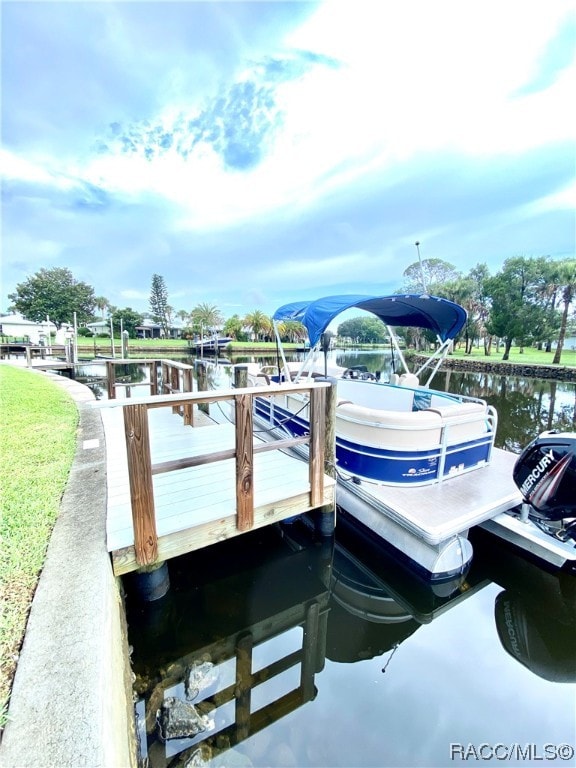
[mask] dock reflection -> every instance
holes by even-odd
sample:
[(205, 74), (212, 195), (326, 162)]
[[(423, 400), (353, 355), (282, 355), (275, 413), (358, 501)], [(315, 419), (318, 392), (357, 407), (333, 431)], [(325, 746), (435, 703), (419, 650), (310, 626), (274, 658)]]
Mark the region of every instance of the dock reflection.
[[(127, 611), (135, 684), (141, 753), (151, 766), (202, 765), (316, 697), (315, 675), (324, 668), (328, 614), (332, 542), (323, 545), (280, 536), (275, 529), (262, 529), (235, 541), (228, 541), (170, 562), (171, 590), (160, 600), (143, 606), (128, 596)], [(197, 690), (191, 691), (190, 677), (197, 679)]]
[[(150, 766), (253, 765), (237, 746), (322, 694), (322, 674), (326, 661), (349, 664), (381, 656), (384, 673), (396, 648), (419, 629), (492, 583), (503, 587), (494, 604), (494, 621), (503, 649), (536, 676), (559, 683), (576, 681), (576, 580), (573, 574), (546, 572), (482, 530), (474, 538), (474, 558), (467, 574), (436, 587), (423, 580), (358, 530), (338, 526), (336, 540), (320, 544), (300, 522), (283, 528), (266, 528), (170, 562), (171, 589), (163, 599), (143, 606), (128, 594), (127, 605), (142, 758)], [(325, 696), (331, 692), (327, 674)]]

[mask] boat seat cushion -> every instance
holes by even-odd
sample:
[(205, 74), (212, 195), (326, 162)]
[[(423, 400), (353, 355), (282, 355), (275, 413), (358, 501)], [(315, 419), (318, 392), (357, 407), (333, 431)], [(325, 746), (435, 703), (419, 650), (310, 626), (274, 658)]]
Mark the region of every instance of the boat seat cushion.
[(336, 410), (337, 426), (337, 434), (344, 439), (368, 446), (396, 448), (404, 450), (428, 450), (437, 447), (440, 442), (442, 419), (440, 415), (429, 410), (404, 412), (375, 409), (349, 403), (342, 403)]
[(438, 414), (441, 418), (443, 423), (448, 428), (447, 439), (447, 444), (453, 444), (475, 439), (486, 435), (488, 430), (485, 406), (481, 403), (468, 402), (451, 405), (435, 407), (427, 409), (429, 412)]

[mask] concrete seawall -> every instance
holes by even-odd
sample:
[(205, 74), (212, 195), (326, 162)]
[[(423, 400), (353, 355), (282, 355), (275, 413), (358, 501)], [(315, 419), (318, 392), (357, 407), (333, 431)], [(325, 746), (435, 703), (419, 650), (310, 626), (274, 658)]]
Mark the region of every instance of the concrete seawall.
[(100, 413), (87, 404), (95, 397), (87, 387), (61, 376), (37, 373), (48, 376), (58, 385), (66, 389), (77, 404), (79, 415), (77, 449), (58, 517), (50, 541), (44, 566), (33, 601), (11, 695), (8, 719), (0, 747), (0, 765), (4, 768), (56, 768), (86, 766), (97, 768), (134, 768), (136, 757), (128, 644), (119, 585), (113, 574), (105, 543), (106, 493), (106, 469), (104, 434)]
[[(572, 367), (556, 365), (525, 365), (517, 362), (471, 359), (459, 359), (448, 357), (443, 362), (441, 368), (465, 372), (486, 373), (493, 373), (505, 376), (517, 376), (552, 379), (559, 381), (576, 381), (576, 368)], [(422, 355), (412, 354), (409, 359), (422, 363), (428, 358)]]

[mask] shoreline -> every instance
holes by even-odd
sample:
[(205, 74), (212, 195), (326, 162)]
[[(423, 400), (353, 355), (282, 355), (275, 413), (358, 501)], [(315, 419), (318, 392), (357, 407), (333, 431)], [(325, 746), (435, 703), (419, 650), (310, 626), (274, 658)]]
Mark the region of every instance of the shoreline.
[[(455, 358), (448, 356), (442, 363), (440, 370), (446, 369), (463, 372), (484, 373), (491, 373), (501, 375), (548, 379), (571, 382), (576, 380), (576, 367), (563, 365), (541, 364), (532, 363), (526, 364), (516, 361), (507, 361), (488, 359), (469, 359)], [(157, 355), (174, 354), (181, 356), (191, 356), (195, 355), (195, 350), (184, 346), (168, 345), (161, 347), (151, 347), (140, 345), (130, 345), (129, 352), (136, 354)], [(206, 359), (215, 360), (225, 358), (229, 355), (260, 354), (275, 354), (275, 348), (256, 344), (250, 347), (235, 348), (233, 344), (224, 349), (218, 357), (211, 355)], [(406, 358), (422, 364), (429, 357), (409, 351)], [(88, 346), (78, 346), (78, 354), (93, 353), (93, 348)], [(306, 351), (303, 347), (296, 345), (288, 351), (297, 352)], [(101, 349), (100, 354), (106, 350)]]
[[(493, 373), (498, 375), (517, 376), (532, 378), (550, 379), (569, 382), (576, 381), (576, 368), (570, 366), (535, 364), (524, 364), (513, 361), (491, 361), (474, 359), (464, 360), (448, 356), (442, 363), (440, 370), (446, 369), (463, 372), (482, 373)], [(414, 354), (409, 358), (418, 362), (423, 362), (428, 358), (422, 355)]]

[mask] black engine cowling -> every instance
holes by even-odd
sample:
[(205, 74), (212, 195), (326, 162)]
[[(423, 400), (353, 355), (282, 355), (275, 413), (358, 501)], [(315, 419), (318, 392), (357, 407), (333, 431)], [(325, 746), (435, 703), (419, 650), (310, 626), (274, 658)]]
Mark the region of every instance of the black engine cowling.
[(528, 503), (534, 512), (534, 516), (544, 520), (558, 520), (576, 515), (576, 433), (566, 433), (551, 431), (543, 433), (526, 447), (518, 458), (513, 471), (513, 479), (522, 494), (524, 501)]

